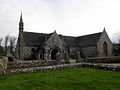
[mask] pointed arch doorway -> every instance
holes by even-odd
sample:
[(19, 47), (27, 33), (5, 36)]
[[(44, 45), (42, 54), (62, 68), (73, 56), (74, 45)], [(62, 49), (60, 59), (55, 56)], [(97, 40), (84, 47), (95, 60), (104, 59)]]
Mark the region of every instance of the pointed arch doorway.
[(58, 52), (58, 50), (56, 49), (52, 49), (51, 54), (51, 58), (52, 60), (56, 60), (56, 55)]

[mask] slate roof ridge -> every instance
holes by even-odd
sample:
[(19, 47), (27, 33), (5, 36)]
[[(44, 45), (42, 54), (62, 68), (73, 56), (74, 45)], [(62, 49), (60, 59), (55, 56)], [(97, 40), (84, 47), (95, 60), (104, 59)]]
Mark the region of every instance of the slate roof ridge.
[(49, 35), (53, 33), (45, 33), (33, 32), (23, 31), (23, 33), (29, 33), (38, 34)]
[(89, 36), (98, 34), (102, 34), (102, 32), (98, 32), (96, 33), (89, 34), (78, 36), (71, 36), (67, 35), (69, 36), (66, 35), (58, 34), (60, 36), (67, 37), (76, 38)]
[(98, 34), (102, 34), (102, 32), (98, 32), (98, 33), (86, 34), (88, 35), (77, 36), (77, 38), (89, 36)]
[[(74, 38), (78, 38), (76, 36), (72, 36), (62, 35), (62, 37)], [(60, 35), (59, 34), (59, 36), (60, 36)]]

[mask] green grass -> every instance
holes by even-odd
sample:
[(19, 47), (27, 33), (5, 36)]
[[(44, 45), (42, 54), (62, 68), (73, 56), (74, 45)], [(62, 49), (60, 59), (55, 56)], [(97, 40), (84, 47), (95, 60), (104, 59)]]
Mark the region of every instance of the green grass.
[(0, 90), (120, 90), (120, 74), (119, 72), (115, 72), (109, 71), (100, 70), (85, 68), (77, 68), (79, 69), (74, 69), (64, 70), (48, 72), (42, 72), (26, 74), (12, 75), (0, 76)]

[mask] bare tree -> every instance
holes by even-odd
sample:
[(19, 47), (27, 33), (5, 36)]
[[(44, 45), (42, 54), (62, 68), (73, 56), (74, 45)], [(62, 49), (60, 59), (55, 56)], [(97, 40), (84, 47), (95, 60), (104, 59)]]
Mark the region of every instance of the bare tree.
[(2, 46), (2, 42), (3, 38), (0, 38), (0, 46)]
[(16, 37), (12, 36), (11, 35), (9, 40), (10, 46), (10, 53), (13, 53), (15, 47), (16, 41)]
[(6, 35), (4, 39), (5, 51), (5, 55), (7, 55), (8, 47), (9, 40), (10, 36), (8, 34), (7, 37)]
[(116, 56), (120, 56), (120, 40), (119, 38), (117, 43), (113, 43), (113, 54)]
[(0, 38), (0, 55), (3, 55), (4, 53), (4, 49), (2, 45), (2, 42), (3, 38)]

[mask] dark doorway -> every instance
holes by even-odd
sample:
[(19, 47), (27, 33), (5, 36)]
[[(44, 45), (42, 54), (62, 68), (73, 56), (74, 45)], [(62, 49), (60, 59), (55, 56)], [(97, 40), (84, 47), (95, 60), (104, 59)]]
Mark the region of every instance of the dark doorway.
[(57, 49), (53, 49), (51, 52), (51, 58), (52, 60), (56, 60), (56, 55), (58, 52), (58, 50)]
[(107, 56), (108, 54), (108, 49), (107, 44), (108, 43), (104, 42), (103, 47), (103, 52), (104, 56)]
[(32, 48), (31, 50), (32, 54), (31, 52), (31, 58), (29, 59), (33, 60), (36, 60), (36, 56), (35, 55), (36, 51), (35, 48)]
[(9, 56), (8, 59), (9, 62), (13, 62), (14, 61), (12, 57)]

